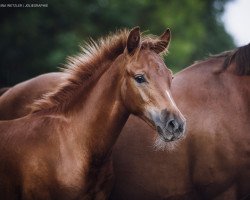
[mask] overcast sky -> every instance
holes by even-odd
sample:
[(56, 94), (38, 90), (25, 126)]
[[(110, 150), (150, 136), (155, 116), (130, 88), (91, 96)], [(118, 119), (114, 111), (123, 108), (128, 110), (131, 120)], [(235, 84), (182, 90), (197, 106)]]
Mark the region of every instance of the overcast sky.
[(239, 46), (245, 45), (249, 43), (250, 43), (250, 0), (235, 0), (232, 2), (228, 2), (230, 3), (226, 4), (226, 9), (224, 15), (222, 16), (222, 20), (224, 21), (227, 32), (233, 36), (236, 45)]

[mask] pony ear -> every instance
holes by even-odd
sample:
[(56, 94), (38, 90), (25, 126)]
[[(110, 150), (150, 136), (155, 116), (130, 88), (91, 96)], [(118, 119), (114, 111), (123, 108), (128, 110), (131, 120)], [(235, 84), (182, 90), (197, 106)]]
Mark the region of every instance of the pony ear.
[(167, 28), (164, 32), (159, 38), (159, 40), (155, 43), (154, 47), (154, 51), (159, 54), (159, 53), (163, 52), (167, 50), (171, 39), (171, 33), (169, 28)]
[(134, 54), (136, 49), (139, 47), (140, 43), (140, 28), (138, 27), (136, 27), (132, 29), (129, 34), (127, 41), (126, 48), (129, 55), (133, 55)]

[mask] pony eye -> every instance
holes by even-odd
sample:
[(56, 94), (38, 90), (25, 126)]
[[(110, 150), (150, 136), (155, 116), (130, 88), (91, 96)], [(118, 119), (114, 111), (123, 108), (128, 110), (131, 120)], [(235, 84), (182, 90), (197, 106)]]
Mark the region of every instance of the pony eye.
[(137, 83), (142, 83), (146, 82), (146, 80), (144, 76), (145, 75), (136, 75), (134, 78)]

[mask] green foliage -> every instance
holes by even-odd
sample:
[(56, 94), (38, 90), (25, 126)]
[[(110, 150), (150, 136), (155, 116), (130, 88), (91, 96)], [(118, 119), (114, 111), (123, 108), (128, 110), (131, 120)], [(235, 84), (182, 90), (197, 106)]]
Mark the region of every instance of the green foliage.
[(49, 8), (0, 8), (1, 12), (0, 16), (0, 35), (1, 39), (0, 46), (0, 86), (12, 85), (19, 82), (39, 74), (51, 71), (57, 71), (58, 67), (65, 63), (65, 58), (69, 55), (75, 54), (79, 49), (79, 44), (90, 37), (95, 39), (117, 29), (126, 27), (131, 28), (138, 25), (144, 30), (150, 30), (150, 33), (157, 34), (161, 34), (169, 26), (172, 31), (172, 39), (170, 47), (170, 52), (166, 59), (167, 65), (175, 71), (177, 71), (191, 64), (195, 59), (201, 59), (211, 53), (216, 53), (233, 48), (234, 46), (232, 39), (226, 32), (219, 18), (224, 8), (225, 3), (230, 0), (190, 0), (186, 1), (172, 0), (129, 0), (125, 1), (113, 0), (75, 0), (73, 1), (51, 0), (47, 2)]

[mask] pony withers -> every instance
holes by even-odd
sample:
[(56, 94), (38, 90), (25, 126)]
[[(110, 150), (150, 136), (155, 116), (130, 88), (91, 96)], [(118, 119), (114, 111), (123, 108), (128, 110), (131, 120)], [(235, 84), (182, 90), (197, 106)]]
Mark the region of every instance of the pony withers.
[(165, 142), (172, 141), (178, 139), (184, 134), (185, 120), (173, 101), (170, 92), (170, 86), (172, 75), (159, 54), (167, 49), (170, 39), (170, 32), (168, 28), (161, 37), (141, 36), (138, 28), (134, 28), (130, 32), (123, 30), (98, 41), (98, 43), (92, 42), (85, 47), (82, 53), (75, 57), (69, 59), (65, 73), (66, 77), (63, 83), (40, 100), (34, 102), (32, 113), (22, 118), (10, 121), (0, 121), (0, 196), (6, 199), (106, 199), (111, 191), (113, 174), (110, 155), (113, 146), (123, 126), (131, 113), (143, 119), (153, 128), (157, 129), (159, 137)]

